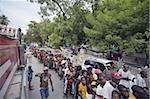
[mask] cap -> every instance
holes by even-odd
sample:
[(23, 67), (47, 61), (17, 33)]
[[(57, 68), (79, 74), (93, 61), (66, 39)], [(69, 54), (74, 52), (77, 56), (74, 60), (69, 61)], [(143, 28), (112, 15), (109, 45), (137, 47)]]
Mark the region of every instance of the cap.
[(116, 71), (114, 71), (111, 73), (111, 77), (117, 79), (121, 79), (121, 78), (120, 74)]
[(103, 72), (99, 69), (96, 69), (95, 72), (95, 74), (101, 74)]
[(44, 70), (48, 70), (48, 67), (44, 67), (43, 71)]

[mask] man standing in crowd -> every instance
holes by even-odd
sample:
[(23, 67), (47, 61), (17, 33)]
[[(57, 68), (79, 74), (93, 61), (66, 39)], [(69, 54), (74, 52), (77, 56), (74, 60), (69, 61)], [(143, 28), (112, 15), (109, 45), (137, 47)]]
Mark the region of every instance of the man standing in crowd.
[(141, 71), (139, 76), (138, 74), (136, 80), (137, 85), (143, 88), (146, 88), (146, 83), (144, 79), (145, 78), (147, 78), (147, 73), (145, 71)]
[(121, 76), (120, 84), (121, 84), (128, 88), (130, 87), (130, 82), (129, 84), (130, 79), (128, 78), (130, 78), (130, 74), (129, 67), (128, 65), (124, 65), (122, 70), (121, 68), (118, 72)]
[(112, 71), (112, 67), (109, 63), (108, 65), (107, 63), (106, 68), (103, 72), (105, 75), (107, 80), (109, 80), (111, 76), (111, 74), (113, 70)]
[(103, 97), (103, 88), (106, 82), (106, 80), (105, 75), (101, 74), (99, 77), (99, 85), (97, 86), (96, 93), (96, 98), (94, 99), (102, 99)]
[(40, 86), (41, 90), (40, 88), (41, 99), (47, 99), (49, 95), (48, 82), (48, 78), (50, 81), (50, 82), (52, 89), (52, 93), (54, 91), (52, 82), (51, 78), (51, 74), (49, 73), (48, 72), (48, 67), (44, 67), (43, 71), (45, 72), (43, 73), (39, 73), (34, 76), (39, 77), (40, 77)]
[(114, 89), (115, 91), (119, 83), (121, 78), (118, 72), (114, 71), (111, 73), (111, 80), (107, 81), (106, 82), (104, 86), (103, 85), (102, 93), (102, 97), (105, 99), (112, 99), (112, 91), (113, 93)]

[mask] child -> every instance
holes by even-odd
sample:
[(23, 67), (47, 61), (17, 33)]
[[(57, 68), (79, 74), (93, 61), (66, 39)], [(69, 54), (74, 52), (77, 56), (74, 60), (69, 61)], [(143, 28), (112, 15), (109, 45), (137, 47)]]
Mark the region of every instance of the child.
[(86, 85), (86, 79), (83, 77), (82, 76), (81, 81), (78, 88), (79, 94), (81, 98), (82, 99), (86, 99), (87, 86)]
[(33, 71), (31, 66), (28, 66), (27, 74), (29, 85), (29, 90), (32, 90), (31, 85), (32, 78), (33, 74)]

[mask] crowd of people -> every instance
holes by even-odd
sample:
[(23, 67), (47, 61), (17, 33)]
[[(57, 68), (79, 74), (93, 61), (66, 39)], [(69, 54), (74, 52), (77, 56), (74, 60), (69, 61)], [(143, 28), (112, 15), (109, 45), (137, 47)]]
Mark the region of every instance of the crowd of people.
[[(148, 89), (146, 85), (145, 78), (147, 78), (147, 74), (145, 71), (141, 71), (137, 76), (132, 76), (128, 65), (124, 64), (121, 69), (117, 70), (113, 70), (111, 64), (107, 64), (106, 68), (103, 72), (96, 66), (87, 66), (87, 68), (83, 70), (82, 67), (83, 66), (73, 66), (72, 61), (71, 59), (61, 56), (51, 56), (53, 57), (47, 56), (51, 54), (47, 52), (43, 52), (47, 55), (43, 57), (47, 57), (47, 64), (44, 64), (45, 67), (49, 67), (49, 69), (55, 70), (58, 75), (63, 82), (64, 84), (64, 88), (63, 90), (64, 94), (65, 99), (66, 97), (67, 99), (68, 95), (72, 95), (73, 99), (149, 99)], [(43, 59), (41, 54), (39, 58), (37, 53), (37, 57), (41, 60), (45, 60)], [(32, 72), (34, 71), (29, 70)], [(36, 75), (39, 76), (41, 75)]]
[(109, 64), (108, 64), (106, 69), (103, 72), (95, 66), (94, 67), (96, 68), (93, 68), (93, 66), (89, 66), (86, 70), (82, 70), (82, 67), (80, 66), (72, 66), (72, 63), (69, 61), (64, 62), (65, 58), (64, 59), (61, 65), (65, 65), (62, 67), (65, 67), (63, 75), (64, 79), (64, 95), (67, 97), (68, 94), (72, 94), (74, 98), (75, 99), (148, 99), (149, 97), (147, 90), (146, 84), (144, 78), (148, 77), (147, 76), (146, 72), (142, 71), (139, 73), (141, 74), (136, 77), (132, 77), (130, 76), (131, 74), (129, 70), (129, 66), (127, 65), (123, 65), (123, 68), (122, 68), (117, 71), (115, 71), (113, 70), (111, 65)]

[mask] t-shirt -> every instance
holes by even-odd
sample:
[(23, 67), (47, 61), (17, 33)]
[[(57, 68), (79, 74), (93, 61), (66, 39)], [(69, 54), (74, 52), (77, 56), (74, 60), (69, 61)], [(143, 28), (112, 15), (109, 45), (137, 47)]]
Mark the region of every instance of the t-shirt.
[(81, 81), (78, 88), (79, 93), (80, 91), (81, 93), (82, 99), (86, 99), (87, 86), (82, 84)]
[[(129, 70), (126, 72), (123, 71), (123, 69), (121, 69), (117, 72), (121, 75), (122, 78), (130, 78), (130, 71)], [(128, 88), (130, 87), (130, 85), (129, 81), (122, 79), (120, 80), (120, 84), (121, 84)]]
[(97, 94), (96, 99), (101, 99), (103, 95), (103, 89), (100, 84), (97, 86), (96, 92), (96, 96)]
[(111, 85), (109, 81), (107, 81), (104, 86), (102, 90), (102, 96), (107, 99), (111, 99), (112, 97), (112, 91), (116, 89)]
[(146, 87), (146, 83), (144, 79), (139, 75), (137, 75), (136, 84), (141, 87)]
[(137, 85), (137, 81), (135, 80), (137, 80), (135, 75), (131, 74), (129, 79), (133, 80), (128, 82), (130, 83), (129, 91), (132, 92), (132, 87), (133, 85)]

